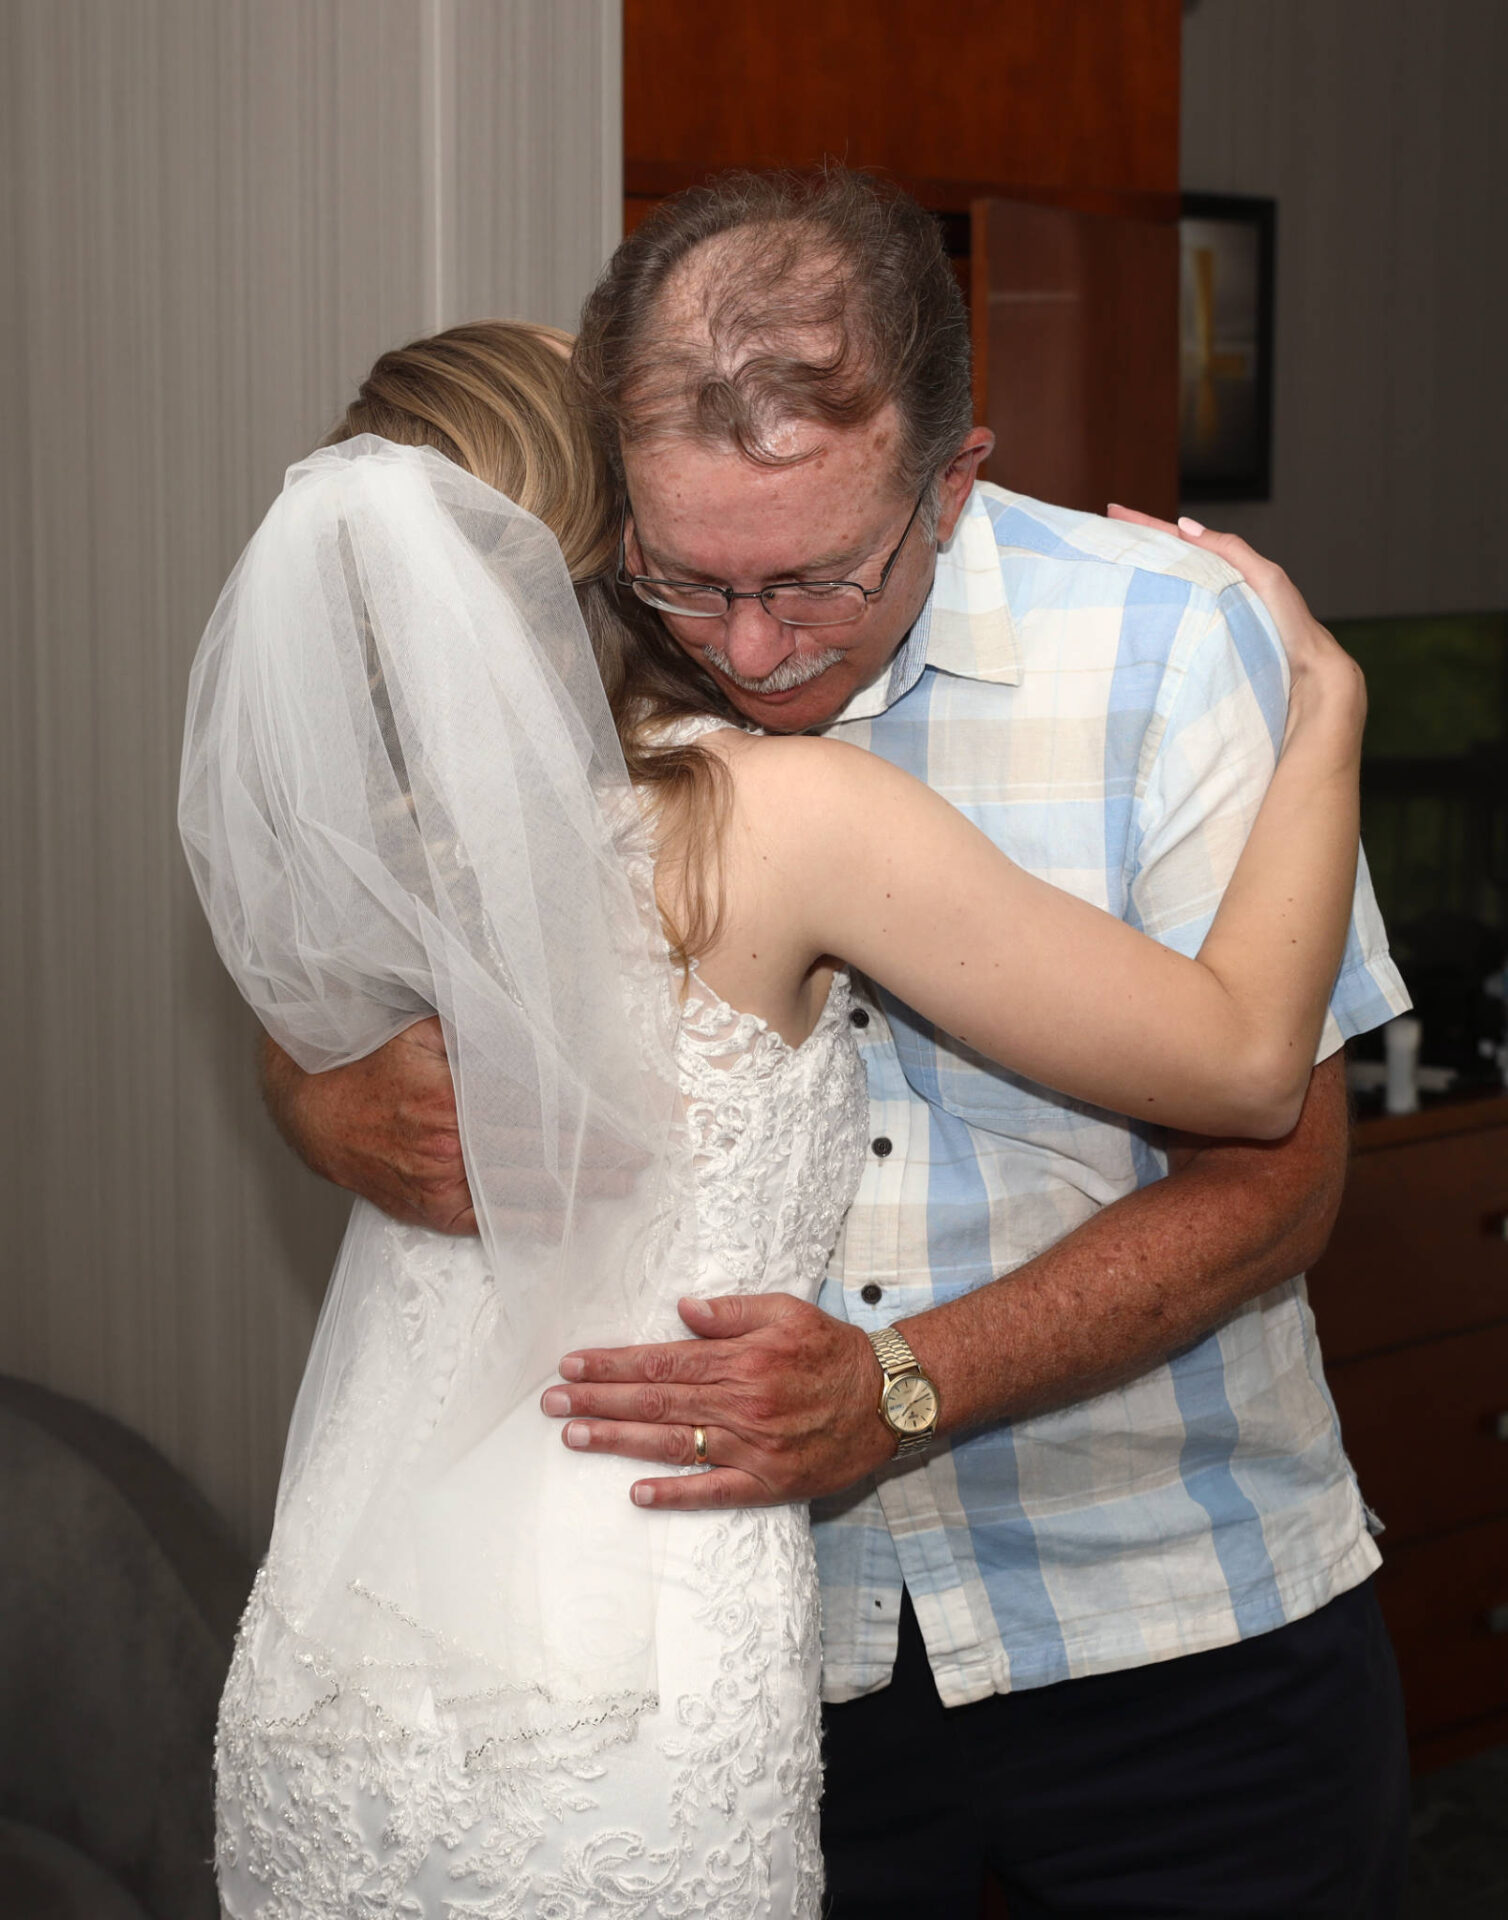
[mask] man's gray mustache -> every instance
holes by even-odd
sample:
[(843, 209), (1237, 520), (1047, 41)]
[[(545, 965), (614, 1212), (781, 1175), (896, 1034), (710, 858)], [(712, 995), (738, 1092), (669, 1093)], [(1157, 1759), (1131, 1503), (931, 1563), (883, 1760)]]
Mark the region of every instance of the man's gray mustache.
[(763, 678), (749, 678), (735, 671), (725, 653), (713, 647), (706, 647), (701, 650), (703, 659), (736, 687), (752, 693), (773, 693), (787, 691), (814, 679), (844, 658), (844, 650), (831, 648), (809, 655), (791, 655)]

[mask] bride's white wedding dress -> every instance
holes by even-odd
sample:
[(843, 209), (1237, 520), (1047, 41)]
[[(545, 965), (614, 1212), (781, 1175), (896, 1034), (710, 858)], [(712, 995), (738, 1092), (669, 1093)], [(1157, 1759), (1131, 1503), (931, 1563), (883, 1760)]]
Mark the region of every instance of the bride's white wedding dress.
[(186, 851), (221, 958), (268, 1030), (308, 1072), (362, 1059), (428, 1012), (440, 1018), (480, 1238), (471, 1244), (399, 1226), (356, 1204), (294, 1410), (271, 1544), (247, 1612), (224, 1700), (217, 1754), (222, 1900), (234, 1920), (505, 1920), (814, 1919), (819, 1901), (816, 1581), (803, 1508), (678, 1515), (630, 1504), (639, 1463), (568, 1451), (538, 1401), (567, 1348), (684, 1337), (675, 1302), (687, 1292), (778, 1291), (813, 1298), (861, 1168), (866, 1096), (840, 979), (807, 1043), (796, 1049), (674, 966), (654, 902), (652, 852), (568, 573), (547, 528), (436, 452), (363, 437), (297, 463), (221, 594), (192, 673), (179, 809)]
[[(241, 1633), (223, 1704), (218, 1743), (219, 1872), (225, 1908), (237, 1920), (348, 1920), (364, 1915), (560, 1920), (814, 1920), (820, 1907), (817, 1584), (804, 1507), (659, 1516), (665, 1554), (654, 1631), (657, 1700), (610, 1733), (488, 1746), (472, 1716), (463, 1727), (435, 1708), (424, 1733), (387, 1727), (380, 1712), (321, 1680), (320, 1650), (293, 1631), (260, 1578)], [(693, 973), (674, 1051), (696, 1204), (684, 1213), (696, 1244), (665, 1263), (676, 1293), (785, 1291), (812, 1299), (858, 1178), (865, 1140), (866, 1090), (850, 1027), (848, 983), (839, 975), (813, 1034), (795, 1049), (756, 1018), (728, 1007)], [(384, 1243), (388, 1302), (418, 1364), (443, 1369), (446, 1333), (491, 1286), (479, 1247), (372, 1220)], [(570, 1456), (563, 1461), (602, 1502), (626, 1501), (624, 1463)], [(480, 1535), (506, 1521), (484, 1505), (468, 1518)], [(683, 1336), (671, 1297), (664, 1302), (663, 1333)], [(539, 1420), (558, 1448), (557, 1425), (528, 1407), (519, 1417)], [(373, 1394), (391, 1357), (374, 1365)]]

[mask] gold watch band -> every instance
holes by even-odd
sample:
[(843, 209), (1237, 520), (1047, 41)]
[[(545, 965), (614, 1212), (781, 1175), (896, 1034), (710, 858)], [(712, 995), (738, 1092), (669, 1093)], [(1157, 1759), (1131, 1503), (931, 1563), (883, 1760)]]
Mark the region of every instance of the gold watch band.
[(892, 1326), (869, 1332), (868, 1336), (883, 1370), (888, 1376), (910, 1370), (921, 1371), (920, 1364), (905, 1338)]
[[(866, 1332), (881, 1367), (886, 1390), (896, 1378), (913, 1373), (926, 1383), (935, 1396), (936, 1391), (907, 1341), (894, 1326)], [(902, 1458), (929, 1448), (936, 1436), (936, 1413), (929, 1427), (920, 1432), (911, 1434), (897, 1432), (886, 1416), (882, 1392), (881, 1417), (896, 1437), (896, 1458)]]

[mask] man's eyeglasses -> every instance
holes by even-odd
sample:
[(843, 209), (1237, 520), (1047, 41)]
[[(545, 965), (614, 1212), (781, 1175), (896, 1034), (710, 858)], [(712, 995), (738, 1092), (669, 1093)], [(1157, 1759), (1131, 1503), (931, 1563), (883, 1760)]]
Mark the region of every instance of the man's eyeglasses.
[(884, 591), (893, 568), (916, 521), (926, 494), (926, 490), (917, 500), (902, 535), (884, 565), (877, 585), (869, 589), (854, 581), (792, 581), (775, 583), (759, 590), (735, 591), (728, 586), (663, 579), (629, 573), (626, 561), (626, 527), (628, 508), (626, 501), (621, 522), (617, 577), (620, 584), (629, 587), (642, 602), (660, 611), (697, 619), (726, 618), (736, 600), (757, 599), (774, 620), (792, 627), (821, 627), (855, 622)]

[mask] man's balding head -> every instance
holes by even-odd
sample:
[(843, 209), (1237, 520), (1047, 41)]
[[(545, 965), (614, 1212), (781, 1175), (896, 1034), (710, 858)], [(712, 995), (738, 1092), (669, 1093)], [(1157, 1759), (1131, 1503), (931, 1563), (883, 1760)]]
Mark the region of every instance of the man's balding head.
[(646, 438), (682, 438), (734, 448), (758, 465), (787, 465), (811, 439), (799, 425), (841, 429), (865, 425), (892, 402), (899, 425), (893, 483), (902, 494), (922, 493), (967, 435), (972, 421), (968, 321), (937, 222), (910, 197), (860, 174), (833, 168), (818, 176), (734, 174), (669, 199), (621, 244), (585, 308), (575, 358), (605, 451), (621, 477), (623, 448)]

